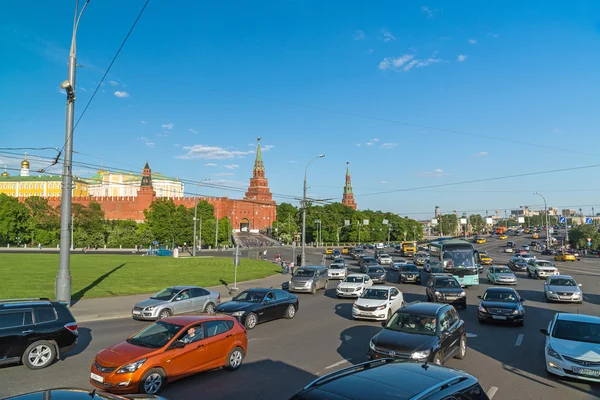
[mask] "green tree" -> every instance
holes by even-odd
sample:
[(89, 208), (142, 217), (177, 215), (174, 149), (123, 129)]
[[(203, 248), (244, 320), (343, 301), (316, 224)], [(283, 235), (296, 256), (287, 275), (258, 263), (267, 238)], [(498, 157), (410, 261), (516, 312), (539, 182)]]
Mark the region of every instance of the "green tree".
[(589, 225), (581, 225), (569, 230), (569, 243), (576, 248), (588, 248), (587, 243), (587, 238), (591, 238), (592, 242), (591, 249), (598, 249), (600, 246), (600, 235), (597, 231), (597, 227), (593, 225)]
[(73, 221), (73, 225), (74, 246), (81, 247), (87, 246), (94, 247), (103, 247), (106, 242), (106, 231), (104, 213), (99, 204), (95, 202), (91, 202), (87, 208), (81, 204), (73, 204), (72, 209)]
[(29, 224), (30, 213), (26, 205), (19, 202), (17, 198), (11, 197), (4, 194), (0, 194), (0, 245), (17, 245), (30, 242), (30, 222)]
[(115, 220), (106, 222), (107, 234), (106, 245), (110, 248), (116, 248), (120, 247), (127, 248), (133, 248), (137, 245), (141, 244), (138, 232), (138, 225), (135, 221), (129, 220)]
[(446, 214), (441, 216), (441, 226), (442, 234), (446, 236), (450, 235), (454, 235), (457, 231), (458, 225), (458, 219), (456, 215), (454, 214)]
[(484, 219), (481, 215), (477, 214), (473, 214), (469, 216), (469, 224), (471, 228), (471, 232), (478, 234), (482, 233), (486, 228), (486, 224)]
[(47, 199), (35, 196), (26, 198), (23, 202), (28, 209), (31, 216), (29, 220), (29, 233), (31, 245), (40, 244), (54, 247), (60, 242), (60, 219), (58, 210), (50, 206)]

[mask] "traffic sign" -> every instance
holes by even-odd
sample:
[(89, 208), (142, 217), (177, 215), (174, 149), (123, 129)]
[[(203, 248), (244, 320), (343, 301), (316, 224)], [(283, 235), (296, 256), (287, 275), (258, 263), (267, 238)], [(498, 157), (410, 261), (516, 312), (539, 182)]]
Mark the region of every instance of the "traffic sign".
[(559, 223), (564, 224), (566, 223), (566, 217), (559, 217)]
[(593, 218), (589, 217), (586, 217), (585, 220), (585, 224), (592, 224), (593, 222)]

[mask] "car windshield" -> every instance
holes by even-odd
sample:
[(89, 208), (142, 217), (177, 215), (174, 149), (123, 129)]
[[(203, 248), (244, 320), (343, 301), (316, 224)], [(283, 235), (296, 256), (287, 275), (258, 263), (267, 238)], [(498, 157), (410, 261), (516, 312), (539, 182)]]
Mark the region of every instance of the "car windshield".
[(388, 298), (388, 290), (382, 289), (366, 289), (361, 296), (361, 298), (367, 299), (382, 300), (387, 300)]
[(483, 300), (489, 301), (500, 302), (504, 302), (517, 303), (517, 297), (514, 292), (506, 291), (488, 291), (483, 295)]
[(156, 348), (164, 347), (172, 338), (176, 336), (183, 327), (182, 326), (162, 321), (158, 321), (152, 324), (151, 324), (133, 336), (127, 339), (127, 343), (141, 347)]
[(473, 268), (475, 264), (473, 254), (474, 256), (473, 250), (469, 249), (452, 249), (451, 251), (447, 250), (444, 251), (443, 258), (446, 261), (452, 261), (453, 268)]
[(496, 268), (495, 271), (497, 273), (511, 273), (511, 270), (509, 268), (505, 267), (500, 267), (502, 268)]
[(375, 263), (377, 262), (374, 258), (370, 257), (364, 257), (363, 259), (363, 263)]
[(521, 254), (521, 258), (525, 259), (529, 259), (534, 257), (533, 256), (529, 254)]
[(314, 276), (315, 271), (310, 269), (306, 269), (300, 268), (294, 274), (294, 276), (303, 277), (310, 277)]
[(407, 272), (418, 272), (418, 268), (414, 265), (406, 265), (402, 267), (402, 271)]
[(443, 278), (441, 279), (437, 279), (436, 282), (435, 287), (438, 288), (456, 288), (460, 287), (459, 283), (454, 279), (447, 278)]
[(554, 338), (573, 341), (600, 344), (600, 324), (591, 322), (561, 320), (557, 320), (552, 335)]
[(262, 302), (266, 294), (265, 292), (250, 291), (246, 291), (233, 298), (233, 301), (248, 302)]
[(387, 258), (391, 257), (387, 254), (384, 253), (380, 254), (380, 258)]
[(362, 277), (356, 276), (349, 276), (344, 279), (344, 282), (353, 283), (362, 283), (363, 280)]
[(551, 262), (545, 261), (537, 261), (537, 265), (541, 267), (552, 267), (554, 266)]
[(489, 255), (485, 252), (479, 252), (480, 256), (482, 257), (486, 257)]
[(569, 278), (552, 278), (549, 284), (552, 286), (577, 286), (577, 284), (573, 279)]
[(178, 289), (170, 288), (166, 288), (159, 292), (155, 295), (151, 297), (151, 299), (160, 300), (169, 300), (173, 298), (180, 290)]
[(384, 328), (387, 329), (400, 332), (433, 336), (435, 335), (436, 327), (436, 322), (435, 317), (410, 314), (402, 312), (395, 313)]
[(341, 264), (331, 264), (329, 268), (332, 269), (342, 269), (345, 267)]
[(368, 268), (368, 273), (383, 273), (386, 271), (381, 267), (372, 267)]

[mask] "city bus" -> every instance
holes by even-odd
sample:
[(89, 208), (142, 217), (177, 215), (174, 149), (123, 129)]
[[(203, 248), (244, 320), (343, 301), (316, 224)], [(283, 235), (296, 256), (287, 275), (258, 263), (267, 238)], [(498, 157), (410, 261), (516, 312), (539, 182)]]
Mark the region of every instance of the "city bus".
[(431, 272), (437, 272), (450, 273), (459, 281), (462, 286), (475, 286), (479, 285), (479, 270), (475, 255), (475, 250), (472, 244), (462, 240), (448, 240), (439, 242), (433, 242), (429, 244), (430, 258), (430, 264), (429, 268)]
[(401, 256), (405, 257), (409, 257), (414, 256), (415, 252), (416, 254), (417, 248), (416, 241), (405, 241), (401, 243)]

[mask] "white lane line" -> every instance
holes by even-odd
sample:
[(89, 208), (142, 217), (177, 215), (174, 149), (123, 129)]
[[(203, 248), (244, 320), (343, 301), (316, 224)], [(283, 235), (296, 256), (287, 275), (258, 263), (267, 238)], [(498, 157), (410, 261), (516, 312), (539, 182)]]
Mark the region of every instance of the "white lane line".
[(352, 359), (345, 359), (333, 364), (326, 367), (323, 369), (329, 369), (334, 368), (349, 362)]
[(519, 334), (516, 340), (515, 345), (517, 347), (521, 346), (524, 336), (523, 334)]
[(498, 390), (498, 387), (493, 386), (488, 390), (487, 395), (488, 396), (490, 400), (494, 397)]
[(478, 336), (477, 334), (469, 333), (466, 334), (467, 338), (474, 338)]

